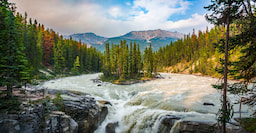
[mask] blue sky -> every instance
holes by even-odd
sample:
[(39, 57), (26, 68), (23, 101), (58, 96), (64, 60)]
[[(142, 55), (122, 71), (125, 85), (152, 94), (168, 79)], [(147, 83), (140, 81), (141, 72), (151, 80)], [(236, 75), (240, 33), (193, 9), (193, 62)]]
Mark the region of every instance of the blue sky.
[(213, 27), (205, 20), (204, 16), (207, 12), (203, 7), (210, 4), (210, 0), (10, 0), (8, 1), (16, 3), (19, 12), (23, 13), (26, 11), (29, 17), (36, 19), (39, 23), (43, 23), (47, 27), (52, 28), (61, 34), (66, 35), (77, 33), (93, 32), (99, 35), (107, 37), (112, 37), (122, 35), (128, 32), (133, 31), (148, 30), (161, 29), (171, 31), (177, 31), (186, 34), (191, 33), (194, 27), (197, 30), (205, 30), (206, 26)]

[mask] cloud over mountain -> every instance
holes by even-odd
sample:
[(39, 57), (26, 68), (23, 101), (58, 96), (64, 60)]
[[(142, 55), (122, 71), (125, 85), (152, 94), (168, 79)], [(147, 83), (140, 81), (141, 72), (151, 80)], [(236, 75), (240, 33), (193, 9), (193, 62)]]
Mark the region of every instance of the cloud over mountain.
[[(65, 0), (11, 0), (9, 1), (17, 3), (18, 11), (22, 13), (27, 11), (29, 16), (38, 20), (38, 22), (45, 24), (46, 27), (52, 28), (62, 34), (67, 34), (87, 32), (92, 32), (103, 36), (110, 37), (116, 36), (132, 31), (156, 29), (163, 29), (173, 31), (178, 31), (186, 34), (192, 31), (193, 28), (204, 30), (209, 23), (204, 19), (204, 14), (191, 12), (187, 12), (192, 8), (192, 1), (184, 0), (126, 0), (122, 1), (114, 0)], [(198, 4), (202, 3), (202, 0), (199, 0)], [(187, 17), (178, 18), (185, 15)]]

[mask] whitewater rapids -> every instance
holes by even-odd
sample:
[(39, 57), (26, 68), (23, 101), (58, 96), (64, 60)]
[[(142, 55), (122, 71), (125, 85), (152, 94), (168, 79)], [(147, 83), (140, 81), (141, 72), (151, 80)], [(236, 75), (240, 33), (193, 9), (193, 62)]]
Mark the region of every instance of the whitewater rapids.
[[(111, 102), (112, 106), (108, 105), (109, 113), (105, 120), (95, 132), (100, 133), (105, 132), (105, 126), (109, 123), (119, 122), (119, 126), (115, 129), (117, 133), (130, 132), (134, 132), (157, 133), (162, 116), (169, 115), (174, 115), (179, 117), (183, 120), (203, 121), (212, 122), (216, 122), (216, 114), (220, 106), (220, 93), (210, 85), (217, 83), (219, 79), (208, 77), (203, 77), (191, 75), (179, 74), (161, 73), (161, 76), (165, 79), (158, 79), (146, 82), (147, 83), (141, 83), (129, 85), (115, 85), (107, 82), (95, 83), (90, 79), (97, 79), (102, 73), (97, 73), (95, 74), (91, 74), (62, 78), (45, 82), (42, 86), (51, 89), (59, 89), (72, 90), (89, 93), (97, 100), (103, 100)], [(231, 101), (236, 102), (236, 96), (230, 95)], [(203, 103), (212, 103), (216, 106), (204, 106)], [(236, 105), (234, 107), (234, 111), (238, 112), (240, 106)], [(247, 108), (242, 106), (242, 112), (247, 112)], [(242, 116), (248, 116), (248, 113), (243, 113)], [(101, 83), (101, 87), (97, 85)], [(239, 115), (237, 112), (235, 116)]]

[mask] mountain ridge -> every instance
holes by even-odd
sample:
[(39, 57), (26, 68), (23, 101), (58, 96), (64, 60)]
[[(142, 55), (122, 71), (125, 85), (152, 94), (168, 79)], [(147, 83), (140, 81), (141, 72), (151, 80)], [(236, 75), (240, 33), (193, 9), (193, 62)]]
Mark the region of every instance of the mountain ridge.
[(122, 40), (127, 40), (127, 42), (132, 41), (136, 41), (134, 42), (139, 43), (142, 49), (142, 50), (147, 47), (151, 43), (154, 50), (156, 50), (160, 47), (168, 44), (172, 41), (175, 41), (179, 39), (183, 38), (184, 34), (177, 32), (172, 32), (164, 30), (158, 29), (154, 30), (138, 31), (132, 31), (120, 36), (112, 37), (109, 38), (97, 35), (96, 34), (91, 32), (85, 33), (78, 33), (72, 34), (66, 37), (72, 37), (72, 39), (79, 41), (80, 39), (82, 43), (86, 43), (87, 45), (95, 47), (101, 51), (103, 51), (106, 43), (115, 44), (119, 43), (121, 39)]

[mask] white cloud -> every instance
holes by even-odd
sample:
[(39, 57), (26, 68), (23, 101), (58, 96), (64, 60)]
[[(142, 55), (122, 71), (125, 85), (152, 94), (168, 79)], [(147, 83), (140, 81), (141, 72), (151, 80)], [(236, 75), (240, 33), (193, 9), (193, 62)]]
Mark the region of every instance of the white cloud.
[(120, 13), (120, 9), (117, 7), (113, 7), (111, 8), (110, 8), (108, 12), (111, 16), (116, 18), (121, 15)]
[(192, 33), (192, 29), (195, 28), (196, 30), (200, 30), (204, 31), (208, 25), (210, 29), (214, 25), (210, 25), (205, 19), (204, 15), (200, 15), (196, 13), (191, 16), (192, 17), (187, 19), (176, 21), (177, 22), (169, 21), (168, 21), (162, 25), (163, 27), (161, 28), (175, 31), (183, 32), (184, 33), (188, 33), (188, 32)]
[(29, 17), (34, 18), (38, 20), (38, 22), (43, 23), (47, 27), (53, 28), (54, 30), (63, 34), (81, 33), (88, 32), (93, 32), (102, 36), (111, 37), (126, 33), (130, 31), (141, 30), (159, 29), (159, 28), (167, 30), (177, 31), (185, 33), (192, 31), (192, 28), (196, 28), (200, 26), (204, 29), (208, 23), (206, 21), (202, 15), (197, 14), (193, 14), (190, 18), (174, 22), (169, 20), (170, 16), (178, 14), (185, 14), (187, 9), (189, 8), (189, 2), (185, 0), (135, 0), (131, 3), (126, 2), (125, 4), (130, 6), (128, 8), (115, 5), (108, 7), (104, 5), (97, 3), (88, 2), (84, 1), (77, 4), (72, 1), (65, 2), (62, 0), (11, 0), (9, 1), (17, 3), (18, 11), (23, 13), (27, 10)]
[(194, 14), (191, 17), (191, 18), (186, 19), (177, 21), (175, 22), (171, 21), (167, 21), (164, 25), (163, 23), (164, 28), (170, 29), (174, 29), (185, 28), (195, 26), (200, 25), (204, 23), (208, 23), (205, 20), (205, 19), (204, 15)]

